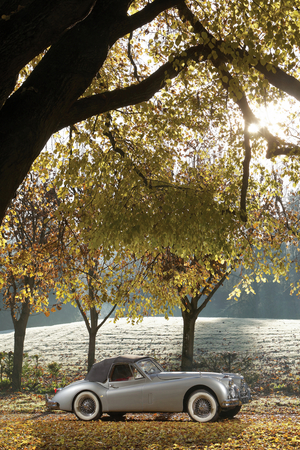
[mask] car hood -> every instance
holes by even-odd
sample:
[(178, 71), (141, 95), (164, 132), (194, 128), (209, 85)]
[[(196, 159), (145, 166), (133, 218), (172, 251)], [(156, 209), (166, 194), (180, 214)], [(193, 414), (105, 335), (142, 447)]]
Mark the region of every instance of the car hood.
[(230, 377), (231, 378), (236, 382), (236, 381), (242, 379), (241, 375), (233, 373), (225, 373), (205, 372), (162, 372), (157, 374), (158, 378), (162, 380), (168, 380), (186, 378), (205, 377), (222, 379), (225, 378), (225, 379)]
[(231, 378), (236, 385), (240, 388), (244, 382), (244, 380), (243, 376), (237, 373), (222, 373), (206, 372), (202, 372), (201, 375), (203, 377), (217, 378), (218, 379), (224, 383), (227, 384), (229, 379)]

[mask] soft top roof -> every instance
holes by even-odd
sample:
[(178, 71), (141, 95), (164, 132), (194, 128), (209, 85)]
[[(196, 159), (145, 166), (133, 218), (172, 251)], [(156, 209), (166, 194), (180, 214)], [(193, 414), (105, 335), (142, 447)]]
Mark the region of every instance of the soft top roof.
[(110, 370), (113, 364), (120, 363), (134, 363), (139, 360), (146, 358), (148, 356), (132, 355), (125, 355), (105, 359), (104, 360), (93, 365), (89, 372), (85, 378), (85, 380), (99, 382), (104, 383), (108, 376)]

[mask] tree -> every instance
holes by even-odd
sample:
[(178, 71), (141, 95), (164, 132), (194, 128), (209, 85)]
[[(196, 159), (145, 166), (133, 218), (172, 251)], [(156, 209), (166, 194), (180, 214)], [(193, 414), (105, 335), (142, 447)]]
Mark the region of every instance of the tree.
[[(15, 331), (14, 338), (14, 348), (12, 382), (13, 390), (20, 390), (21, 380), (24, 342), (28, 319), (30, 314), (37, 311), (44, 311), (47, 316), (50, 314), (48, 306), (48, 297), (55, 285), (55, 281), (59, 275), (62, 244), (65, 228), (64, 221), (55, 215), (59, 202), (54, 188), (49, 179), (41, 182), (40, 175), (33, 171), (26, 178), (20, 187), (7, 212), (1, 228), (1, 247), (0, 258), (1, 262), (0, 281), (0, 289), (2, 290), (4, 306), (10, 310)], [(55, 312), (55, 306), (51, 309)]]
[[(228, 293), (228, 299), (238, 300), (243, 290), (247, 293), (255, 294), (253, 287), (254, 281), (258, 285), (270, 279), (279, 283), (281, 278), (289, 278), (294, 249), (293, 245), (298, 235), (296, 231), (298, 222), (296, 214), (285, 207), (279, 195), (281, 184), (273, 183), (273, 189), (265, 189), (263, 198), (253, 199), (249, 204), (248, 219), (247, 224), (236, 229), (236, 234), (231, 237), (232, 244), (230, 256), (226, 251), (217, 258), (212, 255), (202, 253), (198, 249), (198, 254), (190, 255), (184, 258), (176, 253), (169, 247), (155, 253), (147, 253), (142, 259), (143, 263), (147, 268), (147, 275), (142, 281), (143, 289), (151, 293), (153, 303), (166, 303), (171, 309), (176, 305), (181, 307), (183, 322), (182, 360), (181, 364), (182, 370), (192, 370), (195, 323), (197, 318), (220, 287), (234, 270), (240, 267), (240, 277), (234, 281)], [(200, 176), (204, 184), (205, 174), (202, 166), (195, 166), (191, 174), (187, 171), (189, 178)], [(223, 242), (227, 239), (229, 235), (223, 235)]]
[(232, 268), (228, 268), (226, 262), (215, 261), (207, 256), (194, 256), (184, 259), (175, 255), (169, 248), (154, 257), (149, 254), (143, 263), (148, 265), (148, 278), (144, 283), (144, 289), (151, 292), (153, 304), (157, 301), (165, 301), (171, 308), (176, 305), (180, 305), (183, 321), (183, 333), (181, 363), (181, 369), (185, 371), (191, 371), (193, 367), (194, 341), (195, 326), (196, 320), (201, 312), (212, 298), (215, 293), (229, 275)]
[[(120, 181), (119, 201), (123, 206), (128, 193), (143, 186), (143, 200), (155, 197), (156, 205), (161, 195), (167, 196), (172, 190), (174, 202), (179, 192), (177, 215), (171, 228), (165, 218), (151, 217), (149, 228), (165, 221), (169, 240), (177, 239), (173, 230), (182, 220), (182, 214), (197, 202), (203, 212), (202, 219), (205, 224), (207, 202), (201, 202), (208, 195), (213, 206), (209, 191), (194, 188), (194, 196), (187, 197), (187, 204), (179, 186), (174, 186), (168, 176), (182, 149), (205, 140), (205, 136), (212, 127), (217, 128), (228, 170), (236, 167), (239, 174), (232, 196), (241, 200), (236, 212), (246, 221), (246, 201), (251, 175), (251, 158), (264, 152), (268, 158), (286, 154), (290, 162), (289, 172), (297, 168), (298, 141), (278, 136), (260, 123), (254, 112), (258, 106), (288, 96), (295, 101), (300, 100), (298, 72), (299, 12), (293, 0), (286, 0), (284, 4), (253, 2), (207, 2), (200, 5), (197, 0), (187, 3), (183, 0), (154, 0), (151, 4), (141, 0), (74, 0), (67, 2), (57, 0), (48, 4), (34, 0), (4, 1), (0, 5), (0, 83), (1, 87), (0, 136), (1, 155), (0, 192), (0, 217), (3, 218), (6, 207), (34, 161), (52, 134), (66, 127), (74, 131), (69, 151), (70, 171), (77, 172), (83, 161), (70, 148), (78, 143), (86, 142), (86, 152), (95, 153), (99, 136), (105, 151), (95, 161), (93, 172), (98, 189), (103, 189), (115, 170), (129, 171), (131, 182), (127, 187)], [(104, 183), (97, 176), (100, 167), (105, 171), (107, 146), (116, 157), (110, 159)], [(125, 225), (121, 222), (123, 234), (117, 232), (113, 222), (111, 241), (121, 238), (129, 239)], [(133, 238), (145, 239), (139, 227), (145, 217), (141, 214), (134, 226)], [(251, 135), (248, 126), (252, 123), (259, 124), (259, 134)], [(224, 217), (224, 209), (215, 204), (215, 212)], [(115, 134), (119, 125), (121, 134)]]
[[(130, 302), (130, 294), (135, 278), (136, 273), (125, 252), (117, 254), (113, 253), (109, 256), (102, 248), (96, 249), (92, 249), (80, 239), (80, 230), (76, 237), (76, 246), (71, 246), (65, 249), (64, 262), (65, 260), (64, 272), (56, 284), (56, 293), (65, 302), (72, 302), (74, 306), (77, 306), (82, 316), (89, 334), (88, 359), (88, 372), (95, 361), (96, 337), (99, 330), (113, 313)], [(110, 310), (99, 323), (100, 315), (102, 308), (106, 303), (110, 303)]]

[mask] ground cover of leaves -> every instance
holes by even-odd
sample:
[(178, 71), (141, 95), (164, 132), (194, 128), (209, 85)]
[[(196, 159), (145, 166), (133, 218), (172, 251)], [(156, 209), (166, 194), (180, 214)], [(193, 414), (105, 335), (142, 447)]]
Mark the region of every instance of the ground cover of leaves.
[(186, 414), (127, 414), (124, 421), (116, 422), (105, 416), (99, 421), (85, 423), (76, 419), (75, 415), (58, 411), (54, 412), (47, 412), (42, 395), (17, 393), (18, 394), (4, 394), (0, 395), (0, 450), (52, 450), (56, 449), (65, 450), (89, 449), (114, 450), (120, 449), (173, 450), (245, 449), (249, 450), (256, 449), (294, 449), (300, 447), (300, 401), (299, 397), (272, 395), (265, 397), (258, 397), (249, 404), (244, 406), (235, 419), (203, 424), (192, 422)]

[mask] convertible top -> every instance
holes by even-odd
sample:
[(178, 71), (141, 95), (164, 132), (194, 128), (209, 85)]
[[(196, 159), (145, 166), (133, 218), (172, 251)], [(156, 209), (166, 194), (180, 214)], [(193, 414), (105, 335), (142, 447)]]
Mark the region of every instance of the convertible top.
[(93, 365), (89, 372), (85, 378), (85, 380), (104, 383), (106, 380), (113, 364), (120, 363), (134, 363), (139, 360), (146, 358), (148, 356), (128, 355), (122, 355), (124, 356), (119, 356), (111, 358), (104, 359), (104, 360)]

